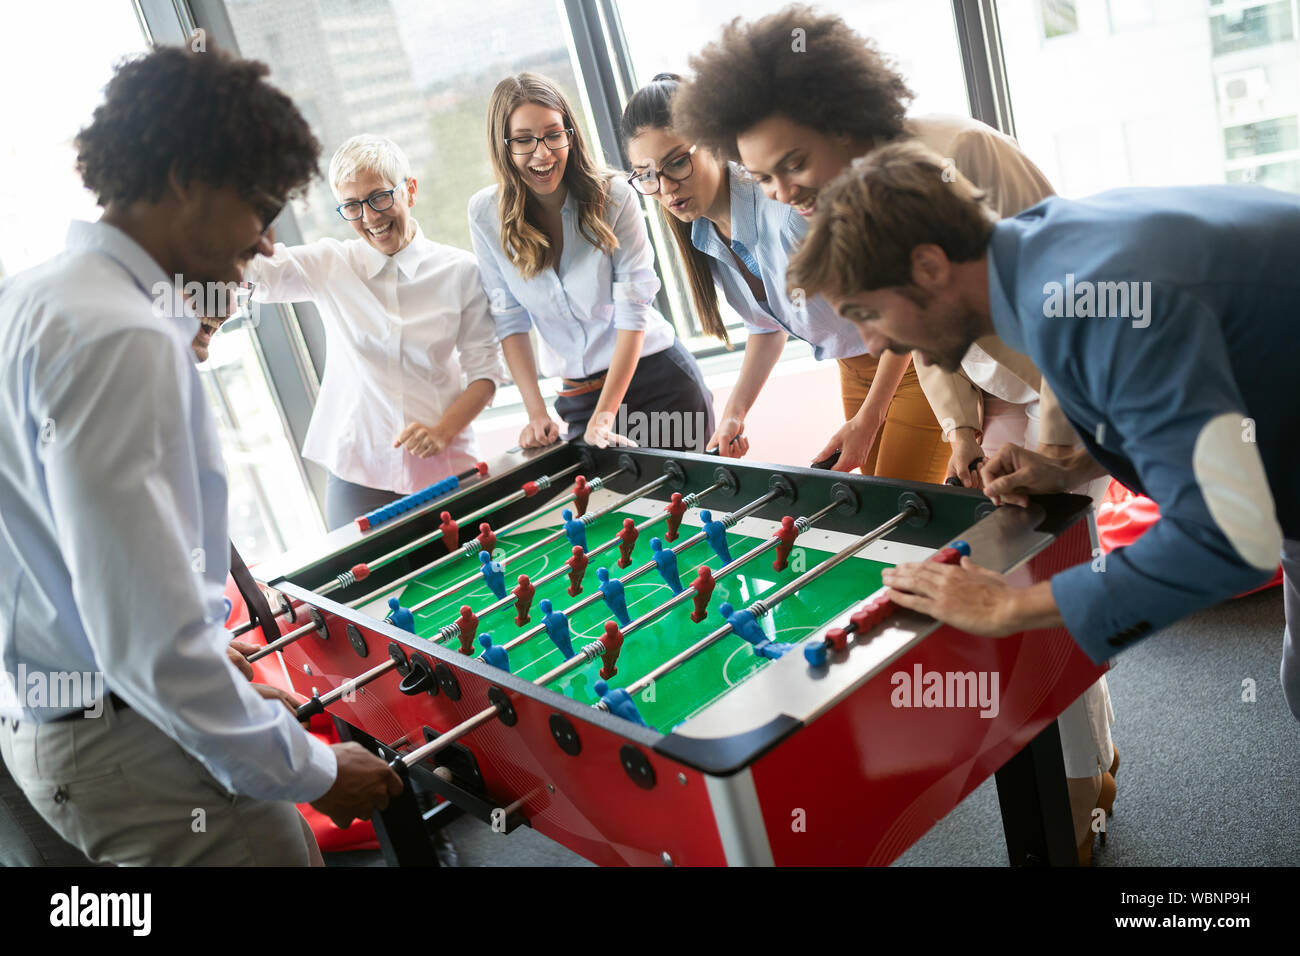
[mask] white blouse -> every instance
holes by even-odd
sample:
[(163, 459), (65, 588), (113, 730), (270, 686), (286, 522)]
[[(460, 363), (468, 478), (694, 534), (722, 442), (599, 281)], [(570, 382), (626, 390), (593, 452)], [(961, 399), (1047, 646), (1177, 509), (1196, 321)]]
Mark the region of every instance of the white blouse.
[(342, 242), (328, 238), (292, 248), (278, 243), (272, 257), (255, 257), (246, 269), (244, 279), (255, 283), (254, 302), (312, 301), (319, 309), (326, 332), (327, 349), (324, 375), (302, 453), (347, 481), (407, 495), (473, 465), (479, 455), (471, 426), (459, 433), (442, 453), (421, 459), (392, 444), (407, 423), (435, 424), (471, 381), (485, 378), (500, 386), (505, 380), (493, 324), (474, 258), (469, 252), (428, 240), (417, 225), (414, 239), (390, 258), (358, 238)]

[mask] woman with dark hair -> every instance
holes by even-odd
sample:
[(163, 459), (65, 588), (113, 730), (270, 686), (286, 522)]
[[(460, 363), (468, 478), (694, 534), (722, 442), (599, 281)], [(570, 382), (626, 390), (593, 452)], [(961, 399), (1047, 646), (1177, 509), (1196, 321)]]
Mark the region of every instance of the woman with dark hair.
[[(750, 23), (735, 19), (719, 38), (690, 60), (695, 75), (674, 100), (674, 119), (684, 136), (743, 164), (770, 197), (789, 204), (806, 217), (816, 209), (817, 191), (857, 158), (887, 143), (914, 139), (945, 158), (952, 168), (986, 193), (991, 207), (1002, 217), (1013, 216), (1052, 194), (1050, 183), (1011, 138), (969, 117), (905, 115), (912, 95), (905, 82), (871, 42), (857, 34), (839, 16), (818, 14), (802, 4)], [(927, 361), (917, 361), (921, 382), (952, 449), (947, 471), (968, 486), (978, 486), (979, 472), (970, 466), (1006, 443), (1033, 445), (1057, 457), (1068, 454), (1079, 440), (1033, 362), (989, 335), (972, 346), (954, 375)], [(1109, 732), (1114, 717), (1104, 677), (1084, 693), (1059, 719), (1067, 778), (1082, 863), (1090, 860), (1094, 835), (1089, 826), (1095, 808), (1113, 803), (1118, 756)], [(791, 35), (802, 37), (798, 50), (791, 47)]]
[[(842, 320), (823, 297), (795, 301), (786, 293), (785, 272), (789, 256), (806, 229), (803, 219), (787, 205), (768, 199), (745, 172), (683, 138), (673, 129), (671, 105), (681, 77), (662, 73), (629, 100), (620, 128), (633, 168), (632, 185), (642, 194), (652, 196), (665, 216), (685, 267), (696, 309), (705, 330), (725, 342), (729, 340), (719, 312), (717, 290), (720, 285), (729, 304), (743, 319), (749, 334), (740, 375), (709, 446), (727, 457), (740, 457), (749, 450), (743, 423), (791, 334), (813, 345), (815, 358), (872, 365), (867, 394), (853, 396), (846, 384), (844, 398), (847, 422), (836, 431), (817, 458), (842, 452), (835, 469), (845, 471), (861, 466), (867, 474), (924, 481), (940, 481), (947, 457), (940, 444), (909, 423), (908, 402), (921, 414), (922, 425), (933, 417), (906, 356), (882, 355), (878, 369), (852, 326)], [(901, 401), (894, 394), (906, 377)]]
[[(1053, 193), (1045, 177), (1010, 138), (966, 116), (906, 116), (912, 94), (905, 81), (872, 43), (856, 33), (839, 16), (818, 14), (805, 5), (794, 5), (754, 22), (732, 21), (718, 40), (690, 59), (696, 77), (679, 92), (673, 111), (681, 133), (718, 154), (743, 163), (769, 197), (788, 204), (805, 217), (815, 209), (817, 190), (856, 158), (885, 143), (913, 137), (953, 162), (955, 168), (988, 192), (998, 213), (1012, 216)], [(1039, 443), (1063, 455), (1077, 438), (1031, 360), (989, 336), (971, 348), (959, 373), (947, 373), (914, 357), (920, 382), (951, 450), (945, 475), (974, 488), (979, 477), (969, 464), (1003, 441)], [(791, 49), (792, 29), (803, 39), (802, 50)]]
[(642, 444), (699, 451), (713, 430), (712, 398), (694, 359), (652, 302), (660, 286), (637, 195), (625, 182), (596, 168), (567, 99), (549, 79), (525, 72), (499, 82), (490, 99), (488, 123), (489, 146), (498, 183), (472, 196), (469, 206), (471, 235), (488, 301), (511, 374), (522, 395), (529, 421), (520, 436), (521, 447), (535, 447), (555, 441), (560, 434), (542, 399), (529, 332), (535, 329), (541, 344), (542, 374), (564, 377), (554, 410), (568, 424), (567, 438), (601, 446), (635, 443), (615, 430), (616, 420), (631, 423)]

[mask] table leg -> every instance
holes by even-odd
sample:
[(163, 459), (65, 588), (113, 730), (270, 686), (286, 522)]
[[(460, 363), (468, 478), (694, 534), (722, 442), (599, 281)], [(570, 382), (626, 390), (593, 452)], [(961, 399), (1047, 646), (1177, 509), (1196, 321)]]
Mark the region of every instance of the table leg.
[(1074, 844), (1073, 825), (1057, 722), (1053, 722), (1000, 769), (995, 776), (1010, 864), (1014, 866), (1072, 866), (1078, 863), (1077, 848)]

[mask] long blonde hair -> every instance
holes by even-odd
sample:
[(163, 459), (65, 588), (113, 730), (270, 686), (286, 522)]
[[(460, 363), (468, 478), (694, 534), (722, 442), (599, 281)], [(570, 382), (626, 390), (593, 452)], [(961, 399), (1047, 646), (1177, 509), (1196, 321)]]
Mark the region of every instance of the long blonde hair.
[(502, 249), (524, 278), (532, 278), (554, 263), (554, 249), (546, 234), (529, 215), (530, 192), (509, 154), (506, 141), (510, 116), (518, 106), (529, 103), (555, 110), (562, 115), (565, 129), (573, 129), (563, 180), (578, 209), (578, 229), (583, 238), (607, 254), (619, 246), (617, 238), (605, 218), (610, 178), (600, 171), (587, 149), (581, 127), (563, 94), (551, 80), (537, 74), (523, 72), (503, 79), (495, 88), (489, 102), (487, 129), (491, 156), (499, 189), (498, 194)]

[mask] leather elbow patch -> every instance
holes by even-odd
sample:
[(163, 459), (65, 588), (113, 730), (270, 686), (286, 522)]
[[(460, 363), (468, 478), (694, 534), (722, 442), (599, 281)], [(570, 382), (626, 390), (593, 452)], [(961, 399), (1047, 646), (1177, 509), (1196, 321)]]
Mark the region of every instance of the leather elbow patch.
[(1208, 421), (1197, 436), (1193, 456), (1193, 472), (1210, 514), (1219, 529), (1246, 563), (1262, 571), (1274, 569), (1280, 560), (1282, 534), (1276, 516), (1274, 503), (1261, 457), (1253, 439), (1253, 430), (1246, 427), (1247, 420), (1239, 413), (1224, 413)]

